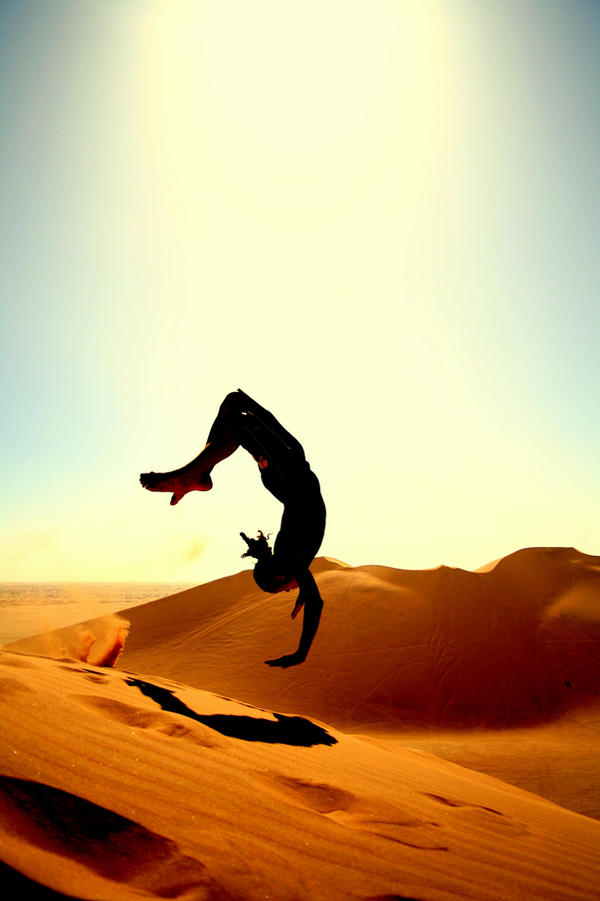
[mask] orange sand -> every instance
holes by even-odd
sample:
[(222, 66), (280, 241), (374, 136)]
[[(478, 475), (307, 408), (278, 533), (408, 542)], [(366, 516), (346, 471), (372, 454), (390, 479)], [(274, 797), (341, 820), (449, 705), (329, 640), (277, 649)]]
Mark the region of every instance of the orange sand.
[(306, 663), (283, 671), (264, 666), (264, 660), (295, 649), (300, 624), (289, 619), (294, 596), (264, 596), (245, 572), (126, 611), (130, 630), (121, 618), (107, 618), (12, 644), (0, 654), (0, 681), (3, 727), (0, 748), (1, 875), (16, 897), (33, 888), (35, 897), (98, 899), (335, 899), (600, 898), (600, 559), (567, 548), (522, 550), (475, 573), (446, 568), (415, 572), (376, 566), (351, 568), (322, 557), (312, 565), (325, 605), (321, 627)]

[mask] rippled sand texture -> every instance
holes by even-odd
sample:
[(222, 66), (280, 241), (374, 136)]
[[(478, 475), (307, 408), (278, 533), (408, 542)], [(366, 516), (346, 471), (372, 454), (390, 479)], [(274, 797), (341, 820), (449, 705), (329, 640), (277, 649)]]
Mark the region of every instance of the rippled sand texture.
[[(4, 883), (14, 894), (123, 901), (130, 898), (298, 899), (598, 898), (600, 879), (600, 785), (597, 762), (600, 748), (600, 559), (569, 549), (522, 549), (477, 573), (447, 568), (416, 572), (373, 566), (354, 568), (321, 557), (312, 567), (325, 603), (322, 625), (305, 665), (274, 671), (263, 660), (295, 648), (300, 624), (290, 620), (293, 595), (263, 596), (245, 572), (126, 611), (130, 634), (120, 620), (91, 622), (14, 644), (0, 653), (0, 691), (3, 725), (0, 742), (0, 855)], [(95, 642), (81, 655), (74, 637), (90, 634)]]

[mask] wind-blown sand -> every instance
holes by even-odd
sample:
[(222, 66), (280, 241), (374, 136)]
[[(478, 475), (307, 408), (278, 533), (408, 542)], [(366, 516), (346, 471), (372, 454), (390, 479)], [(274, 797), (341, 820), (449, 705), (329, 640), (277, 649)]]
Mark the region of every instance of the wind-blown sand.
[(326, 608), (308, 661), (285, 671), (264, 666), (264, 660), (296, 649), (300, 624), (289, 619), (295, 595), (267, 596), (258, 591), (248, 571), (107, 618), (12, 644), (0, 654), (0, 683), (3, 727), (0, 752), (1, 874), (15, 896), (33, 888), (39, 898), (69, 897), (90, 899), (169, 898), (299, 899), (600, 898), (600, 559), (571, 549), (533, 548), (517, 552), (475, 573), (444, 567), (427, 571), (406, 571), (377, 566), (350, 567), (322, 557), (312, 565)]

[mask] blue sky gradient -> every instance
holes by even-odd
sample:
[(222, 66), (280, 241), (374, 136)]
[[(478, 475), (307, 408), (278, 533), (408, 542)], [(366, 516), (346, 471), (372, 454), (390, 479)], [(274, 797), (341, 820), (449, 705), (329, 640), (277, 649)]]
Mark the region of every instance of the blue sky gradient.
[(108, 579), (204, 581), (240, 569), (238, 531), (277, 530), (280, 512), (241, 453), (223, 465), (210, 495), (192, 495), (172, 510), (166, 497), (148, 494), (136, 483), (140, 470), (173, 468), (196, 456), (224, 393), (239, 385), (268, 407), (300, 438), (322, 483), (330, 514), (323, 552), (355, 564), (376, 562), (410, 569), (448, 564), (473, 568), (525, 545), (565, 544), (598, 554), (600, 428), (599, 287), (600, 4), (583, 0), (374, 2), (317, 4), (114, 0), (103, 2), (5, 0), (0, 9), (1, 371), (3, 440), (1, 446), (0, 579)]

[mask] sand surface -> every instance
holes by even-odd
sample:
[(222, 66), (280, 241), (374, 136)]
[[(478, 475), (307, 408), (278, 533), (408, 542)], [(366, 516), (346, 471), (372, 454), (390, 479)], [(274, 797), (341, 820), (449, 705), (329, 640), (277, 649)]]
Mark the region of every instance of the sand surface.
[(352, 567), (322, 557), (312, 565), (326, 608), (308, 661), (287, 671), (266, 667), (264, 660), (296, 649), (300, 625), (289, 617), (296, 595), (262, 595), (247, 571), (102, 619), (17, 642), (0, 652), (0, 691), (3, 725), (0, 746), (0, 856), (3, 878), (15, 897), (33, 889), (34, 897), (95, 899), (172, 898), (295, 899), (600, 898), (600, 558), (563, 548), (529, 548), (473, 572), (442, 567), (422, 572), (375, 566)]

